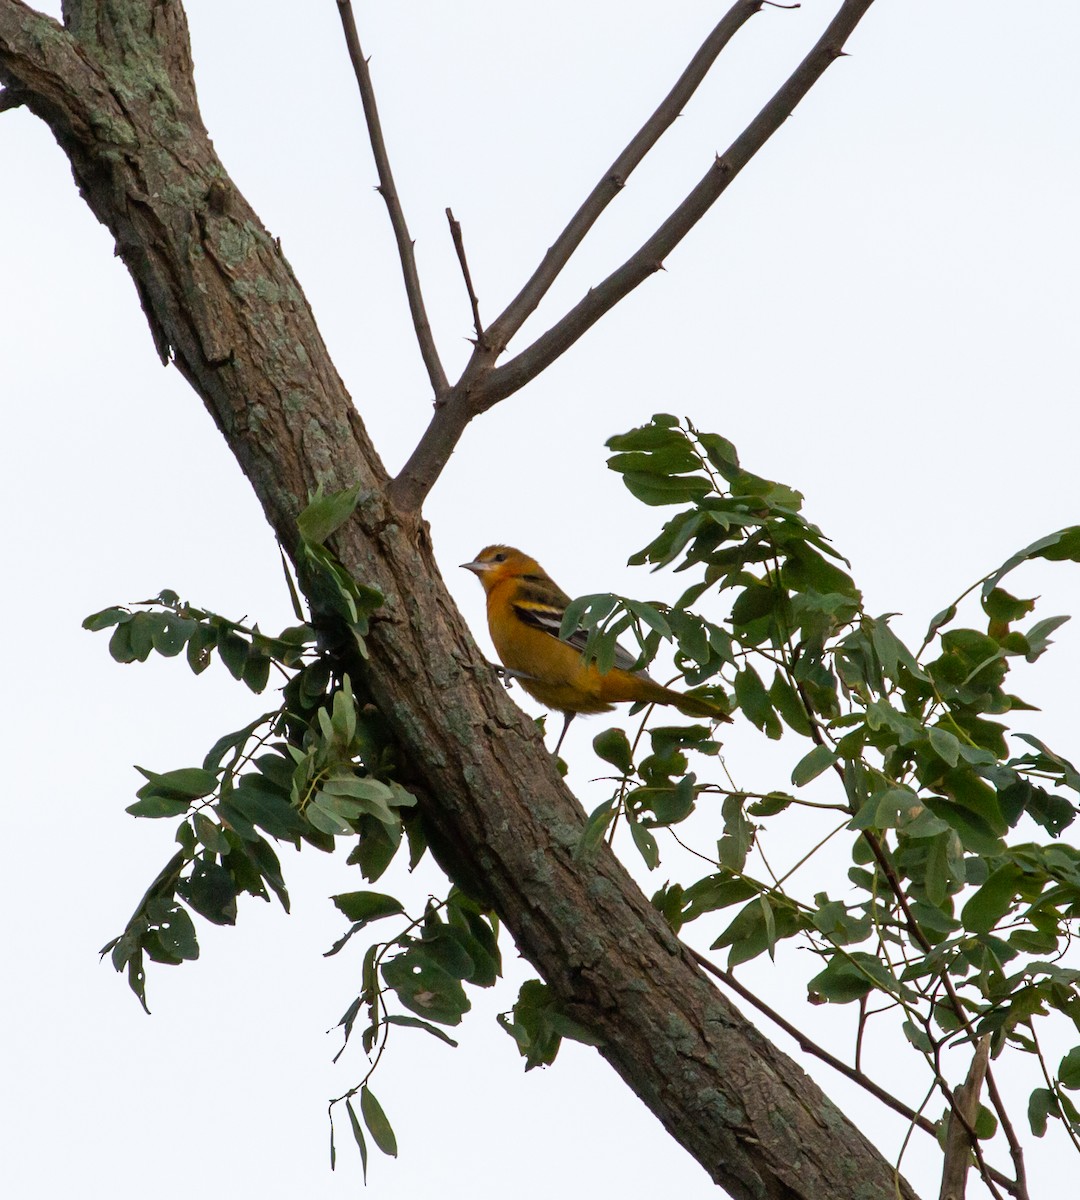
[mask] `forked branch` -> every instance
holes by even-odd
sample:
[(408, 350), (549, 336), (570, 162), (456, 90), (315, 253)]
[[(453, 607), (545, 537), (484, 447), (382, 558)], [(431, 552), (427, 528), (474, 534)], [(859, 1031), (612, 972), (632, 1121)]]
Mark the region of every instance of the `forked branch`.
[(496, 354), (500, 353), (541, 301), (586, 235), (606, 208), (624, 187), (630, 175), (678, 117), (734, 34), (762, 7), (764, 0), (738, 0), (708, 36), (672, 89), (608, 169), (549, 249), (529, 280), (489, 329), (489, 340)]
[[(766, 105), (657, 231), (626, 261), (526, 349), (498, 368), (493, 364), (499, 348), (506, 341), (506, 315), (524, 320), (532, 292), (538, 289), (536, 303), (550, 285), (549, 274), (561, 256), (560, 268), (609, 200), (600, 184), (557, 242), (562, 248), (554, 259), (555, 246), (537, 272), (508, 309), (486, 331), (492, 350), (485, 355), (478, 347), (461, 378), (435, 412), (415, 451), (391, 485), (391, 499), (400, 512), (416, 514), (471, 419), (519, 390), (564, 353), (608, 311), (663, 265), (664, 260), (706, 213), (742, 169), (781, 125), (831, 63), (841, 56), (846, 41), (874, 0), (846, 0), (817, 43)], [(733, 33), (762, 4), (737, 3), (710, 36), (711, 59), (701, 50), (680, 81), (689, 96), (707, 68)], [(684, 98), (678, 85), (619, 159), (638, 162), (678, 112), (671, 97)]]

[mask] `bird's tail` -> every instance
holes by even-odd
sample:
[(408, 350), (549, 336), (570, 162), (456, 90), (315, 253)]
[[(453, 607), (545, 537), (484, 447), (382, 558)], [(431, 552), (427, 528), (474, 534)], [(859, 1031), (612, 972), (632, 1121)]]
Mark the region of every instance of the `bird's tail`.
[(681, 692), (654, 683), (655, 691), (643, 697), (648, 700), (673, 706), (686, 716), (713, 721), (731, 722), (732, 718), (718, 703), (705, 697)]

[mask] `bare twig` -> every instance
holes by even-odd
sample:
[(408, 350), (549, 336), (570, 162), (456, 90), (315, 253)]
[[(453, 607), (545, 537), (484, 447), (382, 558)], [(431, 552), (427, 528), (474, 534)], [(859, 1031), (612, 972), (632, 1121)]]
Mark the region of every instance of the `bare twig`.
[(476, 343), (478, 347), (486, 348), (486, 339), (479, 312), (478, 301), (473, 285), (465, 251), (460, 223), (455, 218), (451, 210), (448, 206), (445, 211), (449, 224), (452, 238), (467, 291), (471, 307), (476, 335)]
[(990, 1037), (986, 1034), (978, 1043), (965, 1083), (954, 1092), (957, 1110), (949, 1115), (946, 1137), (944, 1162), (939, 1200), (964, 1200), (968, 1174), (972, 1159), (973, 1141), (957, 1115), (962, 1112), (968, 1126), (975, 1125), (979, 1104), (979, 1095), (985, 1078), (989, 1057)]
[(625, 185), (630, 175), (679, 115), (732, 37), (762, 6), (763, 0), (738, 0), (710, 33), (671, 90), (626, 147), (610, 166), (552, 245), (531, 277), (489, 329), (489, 338), (495, 354), (499, 354), (546, 294), (571, 256), (600, 216)]
[(387, 206), (403, 272), (408, 302), (420, 350), (437, 403), (449, 390), (449, 383), (440, 359), (426, 312), (416, 265), (414, 244), (410, 236), (391, 171), (367, 60), (361, 49), (350, 0), (337, 0), (349, 53), (359, 87), (371, 145), (379, 178), (378, 189)]
[[(391, 499), (400, 511), (417, 513), (469, 421), (526, 385), (567, 350), (609, 310), (663, 265), (663, 259), (689, 232), (765, 142), (781, 126), (804, 95), (833, 61), (844, 53), (842, 46), (874, 0), (846, 0), (816, 45), (779, 90), (660, 228), (621, 266), (525, 350), (498, 368), (493, 363), (508, 339), (544, 295), (561, 267), (618, 189), (612, 172), (597, 186), (514, 301), (487, 329), (488, 351), (476, 350), (460, 381), (437, 410), (410, 458), (391, 485)], [(634, 167), (676, 115), (683, 99), (678, 87), (687, 80), (685, 95), (690, 95), (699, 80), (690, 66), (677, 86), (614, 165)], [(709, 57), (699, 50), (696, 70), (706, 70), (735, 30), (761, 7), (760, 0), (748, 0), (733, 7), (711, 36), (719, 42)]]

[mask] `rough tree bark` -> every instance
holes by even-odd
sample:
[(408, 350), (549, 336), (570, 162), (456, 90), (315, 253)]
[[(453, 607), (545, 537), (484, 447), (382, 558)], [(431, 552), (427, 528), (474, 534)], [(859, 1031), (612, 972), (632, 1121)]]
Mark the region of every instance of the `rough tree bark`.
[(334, 550), (349, 570), (388, 597), (384, 617), (373, 626), (366, 684), (422, 786), (427, 818), (479, 878), (515, 941), (574, 1017), (603, 1038), (602, 1054), (719, 1185), (741, 1200), (841, 1200), (914, 1195), (861, 1133), (786, 1056), (777, 1050), (717, 992), (607, 849), (585, 867), (572, 859), (583, 817), (535, 729), (494, 681), (439, 576), (423, 525), (391, 505), (388, 476), (328, 355), (305, 298), (278, 246), (230, 180), (213, 149), (197, 108), (185, 15), (179, 0), (66, 0), (63, 27), (17, 0), (0, 0), (0, 80), (6, 88), (4, 107), (21, 102), (47, 123), (70, 160), (77, 185), (96, 217), (108, 227), (134, 280), (162, 361), (175, 363), (201, 398), (253, 486), (275, 533), (288, 550), (296, 544), (296, 516), (317, 484), (334, 489), (362, 484), (357, 516), (335, 537)]

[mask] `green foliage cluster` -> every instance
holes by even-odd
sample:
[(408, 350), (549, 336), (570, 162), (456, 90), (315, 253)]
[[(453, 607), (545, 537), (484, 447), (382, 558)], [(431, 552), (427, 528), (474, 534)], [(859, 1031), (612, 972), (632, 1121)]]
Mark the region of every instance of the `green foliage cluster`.
[[(146, 1009), (146, 960), (173, 966), (200, 954), (192, 913), (220, 926), (236, 923), (238, 897), (245, 893), (267, 900), (272, 892), (288, 912), (289, 898), (274, 842), (332, 852), (342, 837), (353, 843), (348, 858), (370, 884), (378, 880), (404, 845), (412, 868), (424, 854), (427, 845), (414, 796), (400, 780), (392, 742), (375, 707), (356, 695), (340, 649), (343, 639), (362, 658), (370, 621), (384, 601), (380, 593), (352, 579), (324, 543), (356, 507), (358, 490), (328, 495), (318, 492), (300, 518), (300, 563), (307, 592), (318, 599), (318, 622), (298, 624), (275, 637), (183, 602), (172, 590), (130, 607), (112, 607), (87, 618), (83, 626), (92, 631), (112, 630), (110, 652), (119, 662), (145, 661), (154, 651), (170, 658), (185, 652), (191, 669), (200, 674), (217, 654), (234, 677), (261, 694), (275, 669), (283, 680), (280, 706), (217, 741), (199, 765), (161, 772), (137, 768), (147, 781), (127, 811), (142, 818), (179, 818), (176, 853), (152, 882), (120, 936), (103, 947)], [(347, 1044), (360, 1015), (367, 1017), (360, 1041), (372, 1062), (362, 1080), (330, 1105), (343, 1104), (366, 1174), (368, 1136), (384, 1153), (397, 1154), (394, 1132), (368, 1082), (395, 1027), (419, 1028), (454, 1046), (440, 1025), (457, 1025), (470, 1006), (463, 984), (491, 987), (501, 972), (496, 920), (454, 887), (443, 901), (429, 900), (422, 915), (412, 920), (398, 899), (372, 890), (359, 890), (332, 897), (351, 927), (327, 953), (336, 955), (353, 936), (377, 920), (400, 918), (394, 935), (368, 948), (363, 961), (361, 991), (339, 1021)], [(331, 1159), (337, 1161), (331, 1118)]]
[[(884, 616), (868, 614), (845, 562), (802, 514), (800, 493), (744, 470), (730, 441), (659, 414), (650, 423), (610, 440), (610, 465), (644, 504), (682, 506), (653, 541), (629, 561), (688, 573), (694, 581), (672, 607), (599, 594), (576, 601), (567, 622), (589, 628), (588, 653), (605, 665), (620, 634), (636, 636), (643, 665), (668, 640), (680, 673), (774, 740), (788, 733), (809, 743), (791, 774), (791, 790), (756, 793), (699, 781), (687, 754), (715, 758), (719, 748), (706, 728), (655, 729), (631, 739), (619, 728), (598, 735), (595, 752), (617, 770), (614, 795), (591, 815), (581, 844), (585, 851), (624, 819), (647, 866), (658, 866), (657, 833), (685, 820), (706, 800), (720, 799), (714, 869), (697, 881), (665, 885), (653, 899), (676, 930), (708, 913), (735, 909), (712, 948), (726, 949), (729, 970), (795, 937), (820, 960), (808, 992), (812, 1002), (859, 1003), (860, 1038), (872, 996), (901, 1019), (904, 1032), (946, 1097), (943, 1051), (989, 1035), (993, 1057), (1010, 1049), (1034, 1056), (1045, 1080), (1029, 1097), (1030, 1128), (1041, 1136), (1048, 1117), (1059, 1118), (1080, 1147), (1080, 1115), (1068, 1092), (1080, 1086), (1080, 1046), (1053, 1068), (1040, 1051), (1040, 1019), (1054, 1013), (1080, 1031), (1080, 972), (1061, 964), (1080, 916), (1080, 852), (1059, 837), (1076, 818), (1080, 773), (1065, 757), (1005, 721), (1032, 707), (1005, 688), (1012, 664), (1038, 660), (1064, 616), (1028, 622), (1036, 601), (1013, 596), (1002, 587), (1004, 576), (1028, 560), (1080, 561), (1080, 526), (1061, 530), (1020, 551), (934, 618), (918, 650), (905, 646)], [(835, 817), (820, 843), (844, 836), (851, 847), (847, 887), (800, 898), (784, 883), (813, 853), (778, 879), (755, 849), (794, 804)], [(978, 628), (958, 624), (959, 605), (976, 591), (982, 619)], [(976, 1129), (991, 1137), (997, 1123), (988, 1112)]]
[[(652, 900), (676, 931), (707, 915), (733, 910), (712, 948), (726, 950), (729, 971), (795, 938), (819, 960), (807, 991), (812, 1003), (858, 1003), (859, 1041), (870, 1016), (892, 1012), (950, 1107), (944, 1061), (947, 1050), (988, 1036), (995, 1058), (1007, 1050), (1033, 1055), (1044, 1078), (1028, 1099), (1029, 1125), (1038, 1136), (1057, 1118), (1080, 1148), (1080, 1116), (1068, 1093), (1080, 1089), (1080, 1045), (1051, 1066), (1037, 1032), (1052, 1013), (1080, 1030), (1080, 973), (1061, 964), (1080, 915), (1080, 853), (1059, 837), (1076, 817), (1080, 773), (1065, 757), (1004, 721), (1031, 707), (1005, 688), (1012, 663), (1038, 660), (1065, 617), (1031, 620), (1034, 604), (1003, 589), (1005, 575), (1031, 559), (1080, 561), (1080, 526), (1054, 533), (1019, 552), (935, 617), (917, 651), (903, 644), (884, 615), (868, 614), (843, 558), (802, 514), (800, 493), (744, 470), (730, 441), (660, 414), (648, 424), (612, 439), (610, 465), (642, 503), (680, 508), (631, 563), (689, 573), (690, 583), (672, 606), (596, 594), (570, 604), (564, 630), (587, 630), (586, 656), (609, 668), (618, 637), (633, 637), (643, 666), (668, 642), (685, 683), (773, 740), (789, 735), (806, 743), (785, 790), (746, 791), (731, 782), (712, 728), (698, 724), (606, 729), (593, 740), (597, 755), (614, 769), (612, 794), (585, 822), (578, 853), (583, 862), (624, 823), (648, 868), (659, 867), (661, 841), (695, 814), (712, 819), (716, 846), (707, 875), (659, 888)], [(145, 1006), (145, 959), (172, 965), (199, 954), (192, 912), (216, 924), (233, 924), (241, 893), (289, 902), (274, 842), (331, 851), (342, 837), (367, 884), (378, 881), (403, 846), (413, 867), (427, 848), (422, 820), (382, 718), (342, 665), (364, 661), (364, 640), (384, 598), (348, 575), (326, 544), (358, 503), (354, 490), (315, 498), (300, 519), (299, 570), (315, 617), (299, 624), (274, 637), (182, 602), (174, 592), (87, 618), (89, 630), (112, 629), (110, 652), (121, 663), (182, 654), (197, 673), (217, 654), (235, 678), (261, 693), (274, 670), (282, 676), (281, 706), (215, 743), (200, 765), (146, 776), (130, 812), (144, 818), (179, 818), (177, 852), (149, 888), (122, 934), (104, 948)], [(412, 918), (392, 895), (362, 888), (332, 898), (350, 924), (329, 955), (377, 921), (396, 921), (393, 934), (365, 949), (361, 990), (339, 1021), (347, 1044), (359, 1019), (370, 1069), (340, 1098), (367, 1172), (367, 1136), (385, 1153), (397, 1152), (393, 1131), (368, 1084), (393, 1027), (419, 1028), (446, 1042), (470, 1006), (465, 986), (492, 987), (501, 972), (497, 919), (459, 887)], [(530, 1067), (552, 1063), (564, 1036), (596, 1045), (593, 1035), (561, 1013), (547, 985), (531, 980), (501, 1022)], [(829, 822), (817, 843), (781, 878), (771, 872), (762, 839), (799, 807)], [(851, 864), (844, 887), (829, 879), (810, 899), (788, 883), (826, 842), (847, 838)], [(974, 1122), (978, 1137), (991, 1138), (1005, 1114), (998, 1100)], [(977, 591), (980, 628), (958, 624), (960, 605)]]

